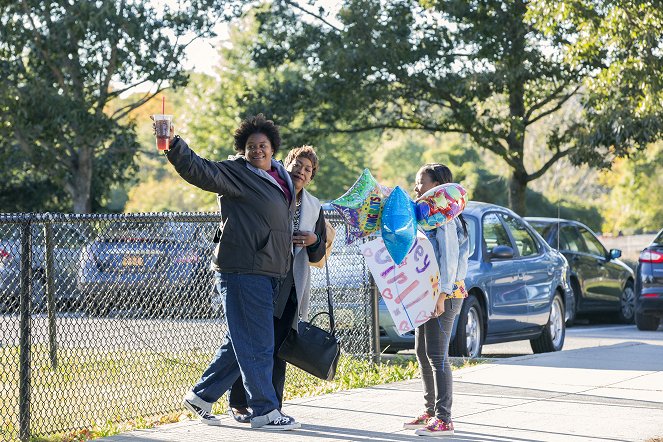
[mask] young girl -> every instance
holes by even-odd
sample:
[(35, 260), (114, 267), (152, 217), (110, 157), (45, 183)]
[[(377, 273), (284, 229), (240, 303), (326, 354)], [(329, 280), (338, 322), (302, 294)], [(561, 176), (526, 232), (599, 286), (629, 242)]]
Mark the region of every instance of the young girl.
[[(448, 358), (448, 350), (451, 332), (455, 318), (459, 313), (464, 299), (467, 295), (463, 281), (466, 275), (469, 245), (466, 223), (461, 214), (449, 223), (425, 233), (433, 246), (440, 270), (440, 293), (432, 318), (415, 330), (415, 350), (420, 367), (424, 391), (425, 412), (411, 421), (404, 424), (404, 429), (416, 429), (416, 435), (439, 436), (453, 435), (454, 431), (451, 417), (452, 395), (452, 373)], [(418, 198), (432, 188), (442, 184), (453, 182), (452, 172), (447, 166), (440, 164), (426, 164), (418, 171), (414, 190)]]

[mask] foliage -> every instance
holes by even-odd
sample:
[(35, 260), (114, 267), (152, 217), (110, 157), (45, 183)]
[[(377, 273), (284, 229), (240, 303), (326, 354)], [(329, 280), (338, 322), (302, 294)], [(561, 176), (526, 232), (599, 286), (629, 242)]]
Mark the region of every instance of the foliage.
[[(128, 195), (128, 202), (124, 208), (124, 212), (169, 212), (192, 211), (218, 211), (215, 194), (203, 191), (187, 183), (173, 172), (168, 176), (158, 180), (151, 178), (146, 181), (142, 181), (130, 189)], [(161, 167), (168, 168), (167, 164)], [(164, 157), (163, 162), (167, 161)]]
[[(508, 186), (509, 206), (524, 214), (527, 184), (544, 175), (559, 159), (569, 156), (575, 161), (603, 165), (617, 155), (623, 155), (660, 136), (660, 85), (661, 37), (652, 33), (663, 24), (661, 13), (652, 0), (640, 2), (612, 1), (567, 2), (510, 0), (487, 2), (468, 0), (402, 0), (388, 3), (380, 0), (346, 0), (334, 16), (290, 0), (278, 0), (258, 11), (259, 35), (252, 47), (253, 60), (263, 72), (263, 82), (252, 84), (247, 105), (259, 102), (287, 125), (299, 122), (298, 131), (312, 141), (332, 133), (354, 134), (366, 131), (392, 129), (465, 134), (477, 145), (499, 156), (510, 172)], [(525, 145), (529, 127), (557, 112), (571, 99), (577, 99), (583, 112), (548, 130), (543, 137), (546, 148), (544, 160), (534, 168), (528, 163)], [(628, 14), (644, 13), (630, 37), (613, 24), (613, 6)], [(601, 42), (613, 43), (617, 51), (601, 51)], [(594, 43), (584, 38), (588, 28), (597, 35)], [(634, 42), (638, 50), (626, 50)], [(575, 12), (565, 15), (565, 7)]]
[(248, 55), (255, 40), (256, 24), (253, 14), (247, 14), (245, 18), (230, 26), (230, 41), (220, 49), (221, 60), (216, 73), (219, 78), (199, 76), (181, 93), (186, 95), (182, 110), (185, 114), (178, 113), (178, 131), (198, 154), (207, 158), (221, 160), (234, 153), (232, 135), (242, 118), (262, 112), (281, 126), (282, 146), (276, 157), (283, 160), (290, 148), (306, 144), (314, 144), (320, 160), (320, 170), (308, 189), (323, 200), (333, 199), (341, 195), (356, 179), (364, 167), (371, 167), (370, 154), (379, 140), (375, 134), (369, 133), (354, 136), (347, 134), (330, 134), (318, 137), (311, 137), (306, 130), (306, 120), (289, 118), (288, 107), (299, 99), (295, 96), (285, 97), (283, 103), (274, 102), (266, 88), (275, 73), (256, 66)]
[[(134, 155), (138, 148), (134, 125), (120, 123), (128, 112), (141, 106), (165, 86), (176, 87), (188, 81), (181, 64), (185, 47), (192, 38), (211, 35), (212, 17), (209, 12), (224, 6), (223, 0), (183, 0), (174, 8), (147, 2), (108, 0), (88, 2), (22, 0), (18, 2), (2, 0), (0, 18), (0, 108), (2, 112), (0, 119), (1, 155), (7, 157), (6, 149), (18, 149), (25, 162), (45, 177), (40, 182), (50, 183), (58, 193), (66, 192), (67, 200), (57, 199), (60, 209), (66, 203), (76, 212), (99, 210), (105, 194), (112, 184), (125, 180), (134, 170)], [(154, 91), (111, 112), (107, 105), (132, 87), (154, 83)], [(5, 168), (22, 189), (31, 189), (31, 180), (22, 180), (15, 161)], [(13, 200), (8, 202), (18, 209), (21, 204)], [(34, 204), (32, 209), (42, 209)]]
[(663, 217), (663, 142), (649, 147), (646, 151), (637, 154), (628, 159), (621, 159), (616, 161), (612, 171), (603, 173), (600, 180), (612, 189), (603, 201), (605, 217), (602, 231), (616, 233), (621, 231), (626, 234), (659, 231)]

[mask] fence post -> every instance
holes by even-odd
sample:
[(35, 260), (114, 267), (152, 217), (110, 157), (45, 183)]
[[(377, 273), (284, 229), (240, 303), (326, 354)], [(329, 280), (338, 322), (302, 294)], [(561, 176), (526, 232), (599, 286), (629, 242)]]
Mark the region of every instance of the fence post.
[(47, 222), (44, 224), (45, 244), (45, 262), (46, 292), (48, 319), (49, 353), (51, 365), (54, 371), (57, 367), (57, 352), (56, 329), (56, 309), (54, 292), (53, 249), (53, 232), (52, 225)]
[(31, 229), (31, 219), (28, 218), (25, 222), (21, 223), (21, 253), (20, 276), (20, 289), (19, 308), (20, 320), (19, 343), (19, 437), (21, 442), (28, 442), (30, 438), (30, 393), (31, 371), (31, 325), (30, 313), (32, 292), (31, 281), (32, 246)]
[(370, 326), (371, 338), (371, 351), (373, 362), (376, 364), (380, 362), (380, 342), (379, 319), (379, 313), (378, 300), (379, 292), (376, 284), (371, 274), (369, 275), (370, 293), (371, 322)]

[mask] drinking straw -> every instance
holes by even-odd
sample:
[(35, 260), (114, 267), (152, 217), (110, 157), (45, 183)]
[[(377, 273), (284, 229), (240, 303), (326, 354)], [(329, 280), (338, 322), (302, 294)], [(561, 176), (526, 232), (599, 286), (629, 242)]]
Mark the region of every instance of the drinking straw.
[(165, 114), (165, 96), (162, 96), (162, 114)]

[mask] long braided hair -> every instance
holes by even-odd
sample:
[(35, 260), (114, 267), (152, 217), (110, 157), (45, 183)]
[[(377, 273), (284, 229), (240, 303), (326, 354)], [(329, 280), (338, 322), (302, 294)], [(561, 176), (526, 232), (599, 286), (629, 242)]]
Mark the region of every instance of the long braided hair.
[[(420, 168), (419, 172), (428, 174), (432, 181), (437, 182), (440, 184), (453, 183), (453, 175), (450, 169), (445, 165), (438, 163), (429, 163), (424, 165)], [(461, 212), (458, 217), (462, 225), (465, 237), (468, 237), (467, 223)]]

